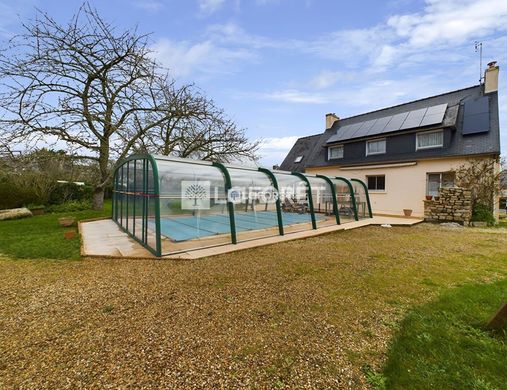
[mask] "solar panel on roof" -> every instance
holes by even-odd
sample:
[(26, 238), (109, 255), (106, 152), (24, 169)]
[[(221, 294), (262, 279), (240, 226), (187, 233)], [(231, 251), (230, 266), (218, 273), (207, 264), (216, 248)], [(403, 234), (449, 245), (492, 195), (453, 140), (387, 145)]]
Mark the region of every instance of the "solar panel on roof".
[(335, 134), (331, 136), (327, 141), (327, 143), (331, 143), (336, 142), (340, 140), (340, 138), (338, 134)]
[(406, 112), (394, 115), (393, 115), (391, 119), (382, 132), (384, 133), (394, 131), (396, 131), (400, 129), (403, 123), (407, 117), (409, 113), (410, 112)]
[(423, 109), (413, 110), (415, 111), (410, 111), (406, 119), (402, 125), (400, 129), (407, 129), (419, 127), (422, 120), (427, 110), (427, 108), (421, 108)]
[(444, 104), (442, 104), (434, 106), (428, 107), (426, 114), (426, 115), (445, 114), (448, 104), (446, 103)]
[(483, 133), (489, 131), (490, 118), (489, 111), (489, 97), (482, 97), (476, 100), (465, 101), (464, 106), (464, 112), (462, 132), (464, 135), (473, 134)]
[[(343, 126), (338, 129), (336, 134), (329, 138), (327, 143), (329, 143), (358, 138), (384, 133), (438, 124), (442, 123), (444, 117), (447, 109), (447, 103), (433, 106), (389, 116), (387, 116)], [(476, 108), (472, 110), (484, 110), (484, 108)]]
[(357, 129), (359, 127), (363, 124), (361, 122), (356, 124), (348, 125), (343, 126), (338, 129), (336, 134), (330, 137), (327, 142), (328, 144), (331, 143), (337, 142), (345, 139), (349, 139)]
[(392, 116), (386, 116), (388, 117), (383, 117), (378, 119), (375, 123), (370, 130), (367, 135), (370, 135), (382, 133), (383, 130), (390, 121), (392, 118)]
[(370, 130), (377, 120), (378, 119), (373, 119), (375, 120), (369, 120), (362, 123), (362, 125), (357, 131), (354, 135), (354, 138), (366, 136)]
[(489, 97), (481, 97), (480, 99), (467, 101), (464, 104), (464, 114), (465, 116), (489, 112)]
[(447, 108), (447, 104), (443, 104), (441, 105), (433, 106), (428, 108), (420, 124), (420, 126), (427, 126), (441, 123), (443, 120)]
[(354, 135), (357, 131), (362, 126), (363, 122), (360, 122), (356, 123), (352, 125), (350, 125), (351, 129), (351, 135)]
[(356, 130), (357, 129), (357, 125), (348, 125), (338, 129), (337, 134), (339, 135), (339, 139), (346, 139), (352, 136)]

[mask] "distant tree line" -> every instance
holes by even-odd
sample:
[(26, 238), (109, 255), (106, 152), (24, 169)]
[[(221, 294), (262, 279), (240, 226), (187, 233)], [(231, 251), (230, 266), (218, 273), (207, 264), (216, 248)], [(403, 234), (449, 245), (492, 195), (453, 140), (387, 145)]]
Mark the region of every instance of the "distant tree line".
[(88, 3), (84, 3), (67, 24), (61, 24), (44, 12), (38, 10), (36, 18), (23, 24), (23, 33), (12, 38), (0, 52), (0, 149), (8, 156), (13, 144), (28, 152), (44, 147), (65, 148), (66, 156), (73, 161), (84, 161), (93, 174), (86, 178), (93, 186), (93, 204), (96, 209), (103, 208), (104, 192), (112, 178), (114, 162), (134, 152), (148, 152), (186, 157), (227, 161), (244, 158), (255, 159), (259, 144), (249, 141), (244, 130), (232, 120), (208, 97), (192, 84), (180, 85), (151, 57), (149, 36), (132, 29), (121, 31), (103, 19)]

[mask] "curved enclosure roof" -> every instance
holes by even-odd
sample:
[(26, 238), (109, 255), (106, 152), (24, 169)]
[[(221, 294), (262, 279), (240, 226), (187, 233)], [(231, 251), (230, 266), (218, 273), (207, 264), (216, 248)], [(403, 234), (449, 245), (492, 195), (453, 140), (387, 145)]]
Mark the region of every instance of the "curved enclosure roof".
[(165, 255), (267, 237), (279, 236), (296, 232), (324, 227), (372, 217), (372, 212), (366, 185), (357, 179), (340, 178), (230, 165), (213, 162), (154, 155), (133, 155), (119, 163), (115, 171), (113, 187), (113, 220), (127, 233), (157, 256)]

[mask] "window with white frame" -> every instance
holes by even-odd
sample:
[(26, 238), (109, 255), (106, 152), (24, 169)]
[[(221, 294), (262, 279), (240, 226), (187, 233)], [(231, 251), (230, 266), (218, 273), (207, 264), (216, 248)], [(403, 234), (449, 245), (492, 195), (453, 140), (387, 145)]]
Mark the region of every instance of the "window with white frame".
[(366, 146), (366, 153), (367, 157), (369, 155), (384, 154), (386, 153), (386, 139), (379, 139), (375, 140), (367, 141)]
[(428, 132), (417, 133), (416, 138), (416, 150), (425, 149), (436, 148), (443, 147), (444, 135), (443, 130), (434, 131)]
[(367, 176), (367, 186), (369, 191), (385, 191), (386, 188), (385, 183), (385, 175), (376, 175), (372, 176)]
[(339, 145), (337, 146), (333, 146), (328, 148), (328, 158), (329, 160), (334, 159), (340, 159), (344, 157), (344, 147), (343, 145)]
[(444, 172), (440, 173), (427, 173), (427, 188), (426, 195), (433, 196), (439, 196), (439, 188), (448, 188), (454, 186), (454, 182), (455, 176), (453, 172)]

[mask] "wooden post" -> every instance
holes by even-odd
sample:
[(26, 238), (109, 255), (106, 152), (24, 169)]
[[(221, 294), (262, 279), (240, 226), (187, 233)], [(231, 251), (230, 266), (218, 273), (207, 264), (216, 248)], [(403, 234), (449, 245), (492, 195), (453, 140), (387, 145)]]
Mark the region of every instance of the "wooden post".
[(507, 301), (505, 301), (498, 311), (494, 314), (488, 322), (487, 327), (487, 328), (492, 329), (499, 329), (507, 325)]

